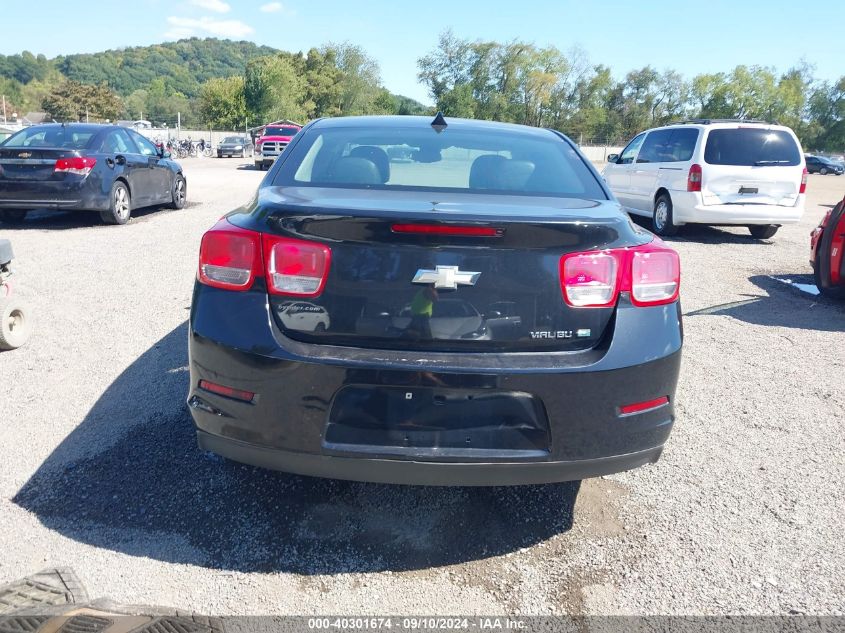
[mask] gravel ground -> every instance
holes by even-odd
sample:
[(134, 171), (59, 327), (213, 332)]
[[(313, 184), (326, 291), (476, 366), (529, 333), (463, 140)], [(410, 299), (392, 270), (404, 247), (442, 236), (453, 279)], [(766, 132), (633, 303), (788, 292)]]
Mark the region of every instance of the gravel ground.
[(166, 604), (209, 614), (367, 613), (510, 614), (845, 614), (845, 545), (841, 536), (845, 482), (842, 378), (845, 361), (845, 307), (807, 295), (770, 277), (776, 275), (807, 282), (808, 232), (845, 191), (845, 178), (810, 176), (808, 212), (800, 225), (783, 228), (771, 241), (753, 241), (744, 229), (695, 228), (670, 241), (682, 253), (686, 344), (674, 432), (659, 464), (624, 474), (572, 484), (521, 489), (430, 489), (312, 480), (239, 466), (197, 452), (186, 410), (186, 324), (199, 237), (220, 215), (247, 200), (263, 175), (238, 160), (185, 160), (190, 202), (186, 210), (143, 212), (126, 227), (102, 227), (95, 216), (38, 213), (17, 227), (0, 226), (0, 237), (11, 237), (17, 256), (17, 291), (30, 299), (39, 323), (32, 342), (21, 350), (0, 354), (0, 559), (0, 584), (50, 566), (73, 567), (92, 595), (130, 603)]

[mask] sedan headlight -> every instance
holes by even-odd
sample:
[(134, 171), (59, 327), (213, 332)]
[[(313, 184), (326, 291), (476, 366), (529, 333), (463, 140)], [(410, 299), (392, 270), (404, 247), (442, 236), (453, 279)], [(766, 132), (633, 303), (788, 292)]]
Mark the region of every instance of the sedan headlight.
[(243, 147), (242, 145), (239, 145), (235, 147), (236, 150), (240, 150), (244, 148)]

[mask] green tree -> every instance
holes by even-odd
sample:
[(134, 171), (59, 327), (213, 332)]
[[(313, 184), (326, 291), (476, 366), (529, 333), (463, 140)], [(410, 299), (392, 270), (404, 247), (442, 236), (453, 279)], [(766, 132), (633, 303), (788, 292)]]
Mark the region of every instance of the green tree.
[(303, 56), (287, 53), (281, 53), (274, 56), (259, 58), (250, 62), (247, 66), (244, 78), (244, 91), (245, 105), (250, 121), (267, 122), (273, 120), (288, 119), (298, 121), (304, 120), (307, 116), (307, 100), (306, 81)]
[(339, 72), (340, 111), (341, 115), (354, 115), (369, 114), (379, 111), (377, 101), (382, 91), (379, 66), (377, 62), (372, 58), (360, 47), (347, 42), (339, 44), (327, 44), (321, 51), (323, 56), (333, 60), (336, 67)]
[(244, 78), (236, 76), (223, 79), (211, 79), (204, 84), (201, 90), (199, 98), (199, 110), (201, 119), (205, 125), (215, 128), (229, 130), (240, 129), (245, 126), (247, 116), (244, 95)]
[(68, 80), (51, 91), (45, 98), (41, 106), (54, 119), (62, 121), (69, 121), (92, 120), (99, 121), (116, 119), (123, 110), (123, 105), (119, 97), (104, 85), (90, 85)]

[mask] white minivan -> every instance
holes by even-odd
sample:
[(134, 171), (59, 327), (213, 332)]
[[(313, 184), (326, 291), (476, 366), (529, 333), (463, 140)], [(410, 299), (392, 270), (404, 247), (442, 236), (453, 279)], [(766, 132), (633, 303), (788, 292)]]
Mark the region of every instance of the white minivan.
[(652, 217), (656, 234), (667, 236), (676, 234), (680, 226), (689, 223), (747, 226), (753, 237), (763, 239), (772, 237), (781, 225), (799, 222), (804, 210), (807, 175), (804, 156), (798, 139), (790, 128), (758, 121), (697, 119), (645, 131), (635, 137), (619, 155), (610, 154), (603, 175), (613, 193), (630, 214)]

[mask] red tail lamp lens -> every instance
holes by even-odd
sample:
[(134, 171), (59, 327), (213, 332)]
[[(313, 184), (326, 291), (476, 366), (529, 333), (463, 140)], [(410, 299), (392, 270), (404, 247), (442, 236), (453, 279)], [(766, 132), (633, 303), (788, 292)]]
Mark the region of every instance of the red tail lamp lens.
[(290, 296), (313, 297), (321, 293), (327, 280), (331, 257), (331, 250), (322, 244), (300, 240), (264, 235), (264, 255), (267, 267), (268, 291), (273, 294)]
[(55, 164), (54, 171), (58, 173), (70, 173), (84, 176), (89, 174), (96, 164), (96, 159), (91, 157), (70, 157), (68, 158), (58, 158)]
[(617, 295), (618, 265), (616, 256), (609, 252), (596, 252), (594, 253), (576, 253), (564, 256), (561, 261), (560, 271), (564, 297), (568, 305), (576, 307), (604, 307), (613, 305), (616, 301)]
[(221, 221), (204, 235), (201, 242), (199, 268), (199, 280), (208, 286), (231, 290), (246, 290), (250, 288), (255, 278), (261, 274), (261, 257), (259, 241), (259, 234), (236, 227), (225, 220)]
[(689, 168), (687, 187), (687, 192), (700, 192), (702, 189), (702, 168), (699, 164), (694, 164)]

